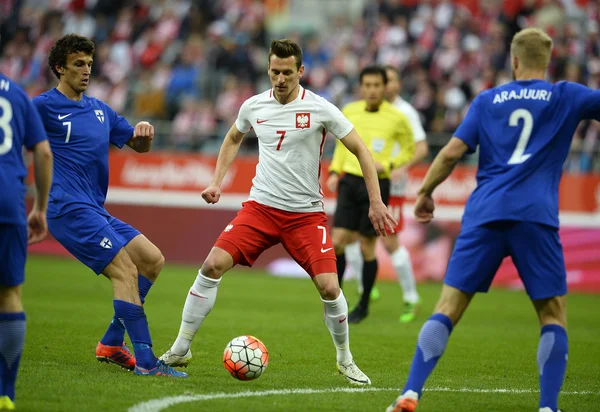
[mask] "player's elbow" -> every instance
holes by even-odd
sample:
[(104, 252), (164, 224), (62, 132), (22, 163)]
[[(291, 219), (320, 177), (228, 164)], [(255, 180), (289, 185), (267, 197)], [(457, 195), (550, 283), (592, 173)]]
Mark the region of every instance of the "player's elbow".
[(440, 151), (440, 155), (445, 162), (449, 164), (456, 164), (462, 157), (466, 152), (468, 148), (465, 143), (461, 140), (457, 138), (453, 137), (447, 145)]
[(445, 150), (443, 149), (439, 154), (438, 156), (440, 157), (444, 164), (453, 166), (454, 165), (459, 161), (462, 156), (455, 152), (450, 150)]
[(33, 148), (35, 162), (39, 164), (43, 164), (52, 163), (53, 157), (51, 149), (48, 141), (42, 141), (34, 146), (34, 150)]
[(361, 141), (357, 141), (355, 145), (351, 145), (347, 146), (348, 150), (360, 160), (358, 161), (363, 160), (372, 159), (372, 155), (368, 148), (364, 143), (362, 140)]

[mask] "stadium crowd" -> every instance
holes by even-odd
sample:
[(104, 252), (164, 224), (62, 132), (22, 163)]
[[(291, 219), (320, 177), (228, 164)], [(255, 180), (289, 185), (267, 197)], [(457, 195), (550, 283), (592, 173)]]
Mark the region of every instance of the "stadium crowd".
[[(153, 121), (168, 121), (169, 131), (159, 136), (158, 146), (202, 151), (206, 142), (218, 142), (234, 120), (242, 102), (256, 92), (268, 88), (266, 52), (270, 38), (268, 23), (285, 12), (294, 0), (0, 0), (0, 72), (15, 78), (32, 97), (54, 86), (56, 81), (46, 63), (49, 47), (62, 34), (73, 32), (92, 38), (96, 44), (93, 78), (87, 93), (104, 100), (118, 112)], [(523, 27), (536, 26), (547, 29), (555, 41), (554, 58), (548, 76), (550, 80), (572, 80), (597, 88), (600, 82), (600, 7), (598, 2), (583, 0), (366, 0), (362, 15), (352, 20), (342, 9), (328, 26), (286, 33), (304, 46), (305, 86), (340, 106), (357, 97), (357, 76), (361, 67), (374, 62), (397, 66), (402, 70), (403, 96), (419, 110), (427, 132), (451, 133), (462, 119), (473, 97), (480, 91), (508, 81), (511, 77), (508, 46), (514, 33)], [(581, 125), (573, 144), (579, 155), (567, 165), (573, 170), (590, 170), (594, 167), (592, 154), (598, 151), (599, 123)]]

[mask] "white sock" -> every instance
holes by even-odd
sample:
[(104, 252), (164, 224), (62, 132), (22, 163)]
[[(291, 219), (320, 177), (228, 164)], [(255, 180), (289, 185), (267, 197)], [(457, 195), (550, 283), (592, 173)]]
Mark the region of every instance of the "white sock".
[(330, 332), (333, 339), (337, 354), (336, 356), (338, 365), (348, 365), (353, 359), (349, 347), (349, 336), (347, 316), (348, 314), (348, 305), (342, 291), (340, 291), (340, 295), (334, 300), (322, 300), (324, 304), (325, 320), (326, 325)]
[(417, 292), (416, 285), (411, 262), (408, 250), (404, 246), (400, 246), (391, 256), (391, 260), (397, 274), (400, 285), (403, 291), (403, 297), (404, 301), (413, 304), (417, 303), (419, 300), (419, 296)]
[(360, 243), (361, 242), (357, 241), (353, 243), (346, 245), (345, 250), (346, 261), (352, 272), (354, 277), (357, 281), (359, 294), (362, 294), (363, 288), (362, 281), (363, 259), (362, 254), (360, 248)]
[(176, 354), (182, 356), (186, 354), (190, 347), (193, 339), (201, 324), (213, 307), (215, 302), (220, 279), (217, 280), (206, 277), (199, 271), (196, 280), (190, 289), (185, 302), (182, 315), (182, 321), (177, 339), (170, 350)]

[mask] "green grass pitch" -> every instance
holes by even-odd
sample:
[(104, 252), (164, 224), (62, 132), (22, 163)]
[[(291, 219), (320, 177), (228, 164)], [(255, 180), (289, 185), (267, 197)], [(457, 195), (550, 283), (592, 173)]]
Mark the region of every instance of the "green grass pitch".
[[(400, 312), (401, 296), (397, 283), (380, 283), (382, 299), (372, 305), (370, 315), (365, 322), (350, 328), (352, 352), (357, 363), (372, 380), (374, 390), (366, 392), (341, 392), (352, 387), (335, 371), (335, 351), (323, 319), (323, 307), (311, 280), (274, 278), (259, 271), (243, 270), (229, 272), (222, 281), (215, 307), (199, 331), (192, 348), (194, 360), (187, 371), (191, 376), (186, 380), (136, 376), (115, 366), (96, 362), (94, 351), (112, 316), (112, 297), (110, 283), (103, 277), (98, 278), (76, 260), (30, 256), (23, 295), (28, 321), (28, 328), (17, 388), (17, 411), (124, 411), (145, 401), (179, 395), (209, 395), (202, 399), (170, 406), (167, 411), (383, 411), (396, 397), (407, 376), (418, 332), (432, 310), (440, 290), (440, 284), (419, 285), (423, 303), (420, 317), (411, 325), (401, 325), (397, 321)], [(539, 330), (532, 306), (523, 292), (493, 290), (490, 294), (477, 296), (460, 324), (453, 332), (447, 350), (430, 379), (419, 411), (537, 411), (538, 385), (536, 358)], [(600, 411), (600, 297), (593, 295), (570, 295), (568, 301), (570, 351), (567, 375), (559, 405), (568, 411)], [(167, 265), (147, 298), (146, 309), (156, 354), (160, 356), (176, 337), (186, 294), (198, 268)], [(270, 353), (270, 365), (258, 380), (242, 383), (232, 378), (222, 366), (222, 351), (231, 338), (250, 333), (264, 342)], [(355, 283), (347, 282), (346, 293), (351, 305), (356, 301)], [(242, 391), (261, 392), (276, 391), (262, 396), (239, 395)], [(303, 390), (304, 393), (287, 393), (283, 390)], [(503, 394), (489, 390), (508, 389)]]

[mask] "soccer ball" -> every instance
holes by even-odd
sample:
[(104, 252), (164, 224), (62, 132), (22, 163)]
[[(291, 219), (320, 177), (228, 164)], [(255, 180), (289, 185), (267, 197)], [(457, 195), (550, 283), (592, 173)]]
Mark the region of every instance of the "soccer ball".
[(252, 380), (258, 378), (267, 367), (269, 358), (267, 349), (263, 343), (258, 339), (252, 336), (239, 336), (230, 341), (225, 348), (223, 356), (223, 361), (225, 369), (235, 378), (239, 380)]

